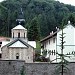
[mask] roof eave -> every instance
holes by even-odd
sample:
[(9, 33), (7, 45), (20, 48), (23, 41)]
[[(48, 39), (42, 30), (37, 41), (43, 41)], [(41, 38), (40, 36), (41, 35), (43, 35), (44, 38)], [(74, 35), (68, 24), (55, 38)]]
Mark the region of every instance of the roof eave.
[(49, 35), (43, 39), (39, 41), (41, 42), (45, 41), (54, 36), (56, 36), (58, 31), (55, 32), (51, 35)]

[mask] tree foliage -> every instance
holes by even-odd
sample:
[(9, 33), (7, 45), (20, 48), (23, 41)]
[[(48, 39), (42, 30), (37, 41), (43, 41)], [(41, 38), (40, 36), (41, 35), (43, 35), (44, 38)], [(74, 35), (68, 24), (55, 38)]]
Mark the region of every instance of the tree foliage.
[[(75, 13), (75, 7), (70, 5), (66, 5), (57, 1), (51, 0), (6, 0), (0, 3), (0, 36), (7, 36), (8, 34), (8, 30), (9, 32), (9, 37), (11, 34), (11, 28), (13, 28), (16, 24), (16, 19), (18, 18), (18, 14), (21, 7), (23, 8), (25, 23), (25, 25), (23, 26), (27, 27), (28, 30), (31, 25), (30, 23), (36, 16), (37, 18), (38, 26), (36, 26), (40, 28), (39, 29), (40, 33), (39, 34), (41, 38), (42, 38), (48, 35), (51, 31), (55, 31), (56, 26), (59, 27), (60, 27), (63, 19), (65, 20), (63, 21), (67, 21), (69, 17), (72, 13), (73, 17), (72, 15), (73, 18), (75, 16), (74, 11)], [(73, 20), (75, 21), (75, 19), (72, 19)], [(65, 22), (64, 22), (65, 24), (67, 23)], [(29, 39), (31, 40), (30, 37)], [(69, 18), (71, 19), (71, 17)], [(11, 12), (8, 12), (9, 11)]]
[(30, 25), (28, 29), (28, 36), (29, 40), (35, 41), (40, 39), (39, 36), (40, 38), (39, 31), (38, 23), (35, 17), (30, 23)]
[(22, 68), (20, 72), (21, 75), (26, 75), (25, 67), (23, 65)]
[[(70, 58), (70, 56), (65, 55), (64, 52), (64, 42), (65, 44), (64, 38), (65, 38), (64, 34), (67, 34), (63, 32), (64, 26), (62, 22), (61, 28), (60, 41), (61, 41), (60, 46), (61, 53), (58, 52), (56, 53), (59, 57), (56, 59), (58, 62), (58, 64), (55, 69), (54, 75), (65, 75), (63, 74), (67, 73), (65, 74), (70, 73), (72, 72), (70, 70), (67, 66), (69, 62), (65, 57)], [(61, 61), (58, 61), (59, 59)]]

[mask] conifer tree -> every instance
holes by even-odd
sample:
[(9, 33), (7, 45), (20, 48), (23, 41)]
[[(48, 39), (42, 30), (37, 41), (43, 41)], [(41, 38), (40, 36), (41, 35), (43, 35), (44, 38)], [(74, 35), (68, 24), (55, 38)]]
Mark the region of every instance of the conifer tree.
[(26, 75), (25, 67), (23, 65), (22, 68), (20, 72), (21, 75)]
[[(61, 41), (60, 45), (61, 53), (56, 53), (59, 57), (58, 56), (57, 61), (59, 58), (60, 61), (56, 67), (54, 74), (57, 75), (61, 75), (59, 74), (64, 75), (64, 73), (70, 72), (70, 70), (67, 66), (69, 62), (69, 61), (64, 58), (67, 57), (69, 58), (71, 56), (68, 56), (63, 53), (64, 45), (65, 41), (64, 40), (65, 36), (64, 38), (64, 34), (67, 34), (63, 32), (64, 27), (62, 22), (61, 31), (62, 31), (60, 35), (60, 41)], [(56, 59), (55, 58), (55, 60), (56, 60)]]
[(39, 40), (40, 38), (39, 33), (39, 29), (38, 24), (36, 18), (32, 19), (32, 21), (30, 23), (30, 25), (28, 29), (28, 39), (31, 40), (36, 41), (34, 40)]

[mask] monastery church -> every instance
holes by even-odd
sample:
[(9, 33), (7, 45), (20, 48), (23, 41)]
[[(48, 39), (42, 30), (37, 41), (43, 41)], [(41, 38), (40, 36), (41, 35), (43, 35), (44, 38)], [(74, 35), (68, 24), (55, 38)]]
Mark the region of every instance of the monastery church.
[(36, 42), (34, 41), (28, 41), (27, 34), (27, 29), (25, 28), (21, 25), (20, 26), (20, 22), (19, 25), (18, 25), (11, 30), (12, 35), (12, 39), (11, 37), (10, 41), (2, 41), (1, 50), (0, 52), (2, 56), (1, 60), (25, 60), (26, 63), (30, 63), (34, 61), (33, 60), (34, 55), (33, 57), (34, 49), (35, 47), (36, 49)]
[(12, 29), (11, 30), (11, 38), (8, 40), (4, 40), (0, 41), (0, 59), (3, 60), (23, 60), (27, 63), (32, 63), (34, 58), (34, 50), (36, 47), (36, 42), (34, 41), (28, 41), (27, 34), (27, 29), (22, 26), (22, 24), (23, 26), (25, 21), (23, 12), (22, 7), (21, 10), (17, 13), (19, 13), (18, 16), (17, 20), (16, 18), (17, 26)]

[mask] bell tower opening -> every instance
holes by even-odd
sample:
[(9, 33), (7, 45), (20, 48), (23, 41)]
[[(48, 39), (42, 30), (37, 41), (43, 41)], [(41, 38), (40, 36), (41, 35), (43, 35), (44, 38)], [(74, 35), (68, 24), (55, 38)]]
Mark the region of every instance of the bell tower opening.
[(19, 53), (16, 53), (16, 59), (19, 59)]
[(24, 34), (24, 39), (25, 37), (25, 32)]
[(24, 26), (23, 22), (25, 22), (25, 20), (22, 7), (21, 8), (18, 13), (17, 20), (16, 18), (17, 26), (15, 26), (12, 30), (12, 37), (13, 39), (18, 38), (25, 40), (27, 43), (28, 38), (27, 40), (27, 30), (28, 29), (24, 28)]
[(14, 37), (14, 31), (13, 33), (13, 39)]
[(20, 31), (18, 34), (18, 38), (20, 38)]

